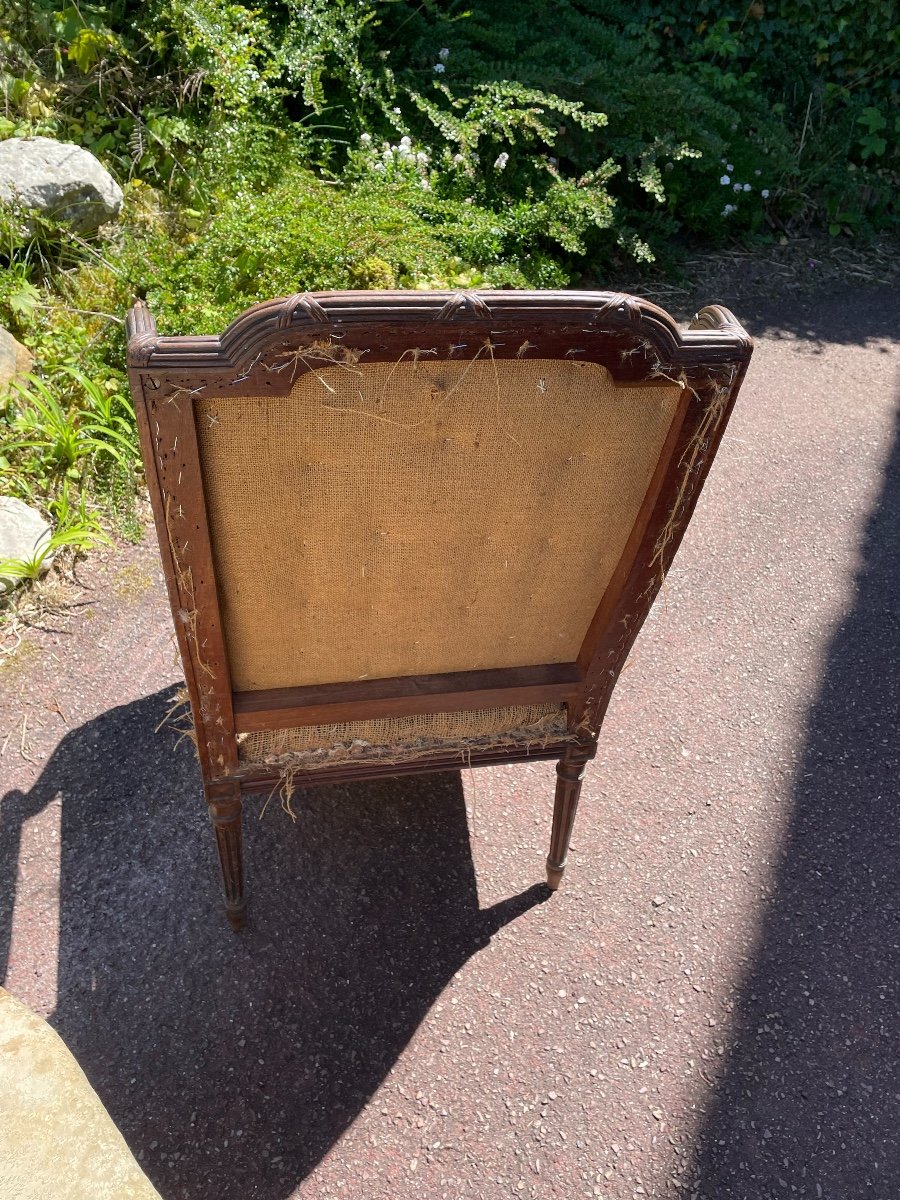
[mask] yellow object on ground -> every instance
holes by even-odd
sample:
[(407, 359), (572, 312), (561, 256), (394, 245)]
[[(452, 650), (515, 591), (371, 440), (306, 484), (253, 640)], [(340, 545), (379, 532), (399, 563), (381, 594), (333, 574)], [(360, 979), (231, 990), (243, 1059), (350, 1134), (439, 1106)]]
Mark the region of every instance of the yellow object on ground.
[(149, 1182), (77, 1062), (55, 1030), (0, 987), (0, 1200), (159, 1200), (159, 1194)]

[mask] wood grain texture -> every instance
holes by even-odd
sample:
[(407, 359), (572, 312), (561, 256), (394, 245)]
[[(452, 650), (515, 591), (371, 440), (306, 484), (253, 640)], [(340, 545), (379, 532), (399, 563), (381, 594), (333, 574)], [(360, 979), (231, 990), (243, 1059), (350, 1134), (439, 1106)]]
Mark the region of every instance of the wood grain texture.
[(166, 583), (193, 714), (198, 754), (205, 779), (228, 775), (238, 765), (228, 663), (222, 631), (192, 410), (188, 396), (159, 397), (162, 389), (144, 386), (144, 379), (132, 373), (131, 380), (145, 469)]
[(547, 883), (550, 890), (556, 890), (560, 885), (567, 862), (568, 852), (587, 762), (593, 757), (597, 743), (591, 742), (566, 748), (557, 766), (557, 780), (550, 848), (546, 863)]
[(235, 726), (238, 733), (386, 717), (503, 707), (555, 701), (565, 703), (576, 695), (582, 676), (576, 664), (552, 664), (545, 666), (405, 677), (303, 687), (234, 693)]
[(570, 710), (570, 725), (597, 735), (622, 668), (670, 567), (692, 515), (743, 381), (748, 359), (732, 367), (707, 371), (695, 368), (686, 377), (690, 401), (656, 497), (648, 517), (641, 532), (641, 519), (635, 526), (634, 539), (640, 541), (629, 562), (632, 547), (627, 547), (616, 576), (604, 595), (578, 661), (584, 677), (575, 704)]
[(749, 356), (751, 340), (727, 309), (715, 305), (700, 311), (691, 329), (683, 332), (663, 309), (639, 298), (604, 292), (518, 292), (443, 293), (439, 292), (325, 292), (311, 299), (315, 307), (296, 296), (255, 305), (236, 318), (220, 336), (160, 337), (142, 302), (128, 316), (129, 365), (185, 385), (188, 379), (217, 395), (285, 394), (298, 375), (312, 366), (295, 358), (298, 348), (330, 344), (369, 362), (392, 361), (416, 348), (441, 358), (467, 357), (488, 343), (494, 358), (539, 357), (577, 357), (604, 364), (617, 382), (645, 381), (689, 367), (738, 362)]
[(241, 824), (242, 802), (240, 786), (236, 781), (230, 780), (224, 783), (211, 783), (206, 786), (209, 817), (213, 828), (224, 895), (226, 916), (233, 929), (237, 931), (243, 927), (245, 915), (245, 899), (242, 830)]

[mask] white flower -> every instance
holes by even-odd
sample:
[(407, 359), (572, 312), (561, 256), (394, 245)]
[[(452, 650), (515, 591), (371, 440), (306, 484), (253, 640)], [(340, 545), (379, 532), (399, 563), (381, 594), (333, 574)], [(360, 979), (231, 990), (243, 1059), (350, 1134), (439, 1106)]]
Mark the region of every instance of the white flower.
[(423, 151), (421, 151), (416, 154), (416, 159), (418, 163), (422, 165), (426, 165), (429, 161), (429, 157), (427, 153)]
[(727, 163), (726, 165), (726, 169), (729, 173), (734, 171), (734, 167), (732, 163)]
[(393, 152), (392, 148), (386, 148), (382, 154), (382, 158), (385, 163), (393, 163)]
[(755, 169), (754, 173), (758, 178), (761, 174), (761, 170), (759, 169)]
[(725, 174), (720, 178), (720, 185), (724, 186), (728, 186), (731, 181), (729, 175)]
[(442, 61), (446, 61), (449, 56), (450, 52), (449, 48), (444, 47), (439, 50), (438, 58)]
[(498, 170), (503, 170), (506, 166), (510, 155), (506, 152), (502, 152), (497, 158), (494, 163), (494, 168)]
[(554, 166), (554, 167), (558, 165), (558, 160), (554, 157), (549, 157), (548, 161), (549, 161), (550, 165)]
[(446, 69), (444, 64), (441, 62), (437, 62), (433, 68), (434, 72), (440, 74), (444, 73)]
[(430, 190), (430, 184), (428, 180), (423, 177), (420, 181), (420, 187), (424, 190)]
[(374, 171), (383, 172), (385, 171), (385, 167), (384, 163), (380, 162), (376, 162), (373, 167)]
[(734, 192), (741, 192), (743, 189), (743, 185), (739, 183), (734, 183), (733, 188)]
[(366, 132), (360, 135), (360, 142), (365, 145), (369, 145), (372, 141), (371, 134)]
[(743, 190), (744, 192), (748, 192), (752, 191), (752, 187), (749, 183), (745, 183), (743, 186)]
[(770, 193), (769, 189), (762, 189), (761, 194), (762, 198), (765, 199), (769, 198)]
[(465, 157), (462, 153), (457, 153), (452, 157), (452, 162), (456, 165), (460, 165), (466, 162)]
[(721, 215), (726, 217), (736, 210), (736, 206), (732, 204), (726, 204), (723, 209)]
[(409, 136), (405, 136), (400, 139), (400, 146), (402, 147), (409, 148), (411, 145), (411, 139)]
[(392, 112), (397, 115), (401, 114), (401, 109), (398, 107), (394, 107), (393, 109), (392, 107)]

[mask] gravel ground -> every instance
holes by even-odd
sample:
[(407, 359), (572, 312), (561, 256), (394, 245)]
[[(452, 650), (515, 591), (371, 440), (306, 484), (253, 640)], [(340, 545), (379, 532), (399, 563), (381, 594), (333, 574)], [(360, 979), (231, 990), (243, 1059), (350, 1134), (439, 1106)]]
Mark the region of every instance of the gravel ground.
[(740, 306), (759, 345), (740, 402), (684, 548), (619, 685), (585, 789), (565, 885), (551, 901), (541, 885), (552, 807), (553, 766), (545, 763), (309, 792), (299, 800), (297, 825), (275, 804), (246, 820), (252, 923), (240, 937), (230, 933), (220, 909), (214, 855), (190, 744), (157, 727), (171, 703), (179, 673), (153, 544), (118, 551), (83, 568), (79, 606), (33, 634), (0, 676), (0, 973), (11, 992), (47, 1016), (65, 1038), (165, 1200), (444, 1197), (639, 1197), (893, 1199), (900, 1193), (898, 701), (900, 690), (900, 453), (896, 425), (900, 300), (887, 287)]

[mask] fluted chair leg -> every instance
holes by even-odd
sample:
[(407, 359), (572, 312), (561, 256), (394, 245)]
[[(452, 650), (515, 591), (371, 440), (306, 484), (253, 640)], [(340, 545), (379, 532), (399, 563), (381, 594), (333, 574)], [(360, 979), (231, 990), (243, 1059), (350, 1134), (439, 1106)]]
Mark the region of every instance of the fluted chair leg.
[(559, 887), (566, 866), (568, 851), (587, 762), (592, 753), (574, 745), (568, 749), (557, 765), (557, 781), (550, 851), (546, 861), (547, 885), (553, 891)]
[(224, 893), (226, 915), (230, 925), (236, 931), (243, 927), (245, 916), (244, 873), (243, 868), (241, 818), (242, 806), (239, 790), (226, 798), (209, 798), (209, 813), (214, 832), (218, 854)]

